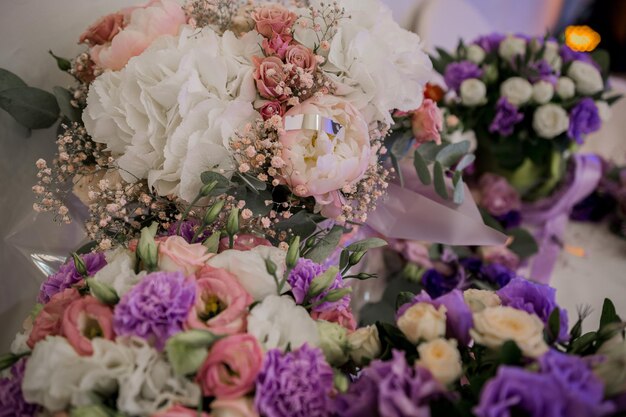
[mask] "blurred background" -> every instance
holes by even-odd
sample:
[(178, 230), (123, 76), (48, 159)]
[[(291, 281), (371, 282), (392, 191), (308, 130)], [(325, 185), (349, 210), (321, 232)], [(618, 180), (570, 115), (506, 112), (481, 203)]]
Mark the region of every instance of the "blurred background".
[[(83, 240), (83, 233), (78, 222), (68, 226), (53, 223), (48, 215), (37, 216), (32, 210), (33, 199), (30, 189), (35, 182), (35, 161), (39, 158), (51, 159), (54, 149), (55, 130), (28, 132), (0, 111), (0, 324), (0, 352), (6, 351), (34, 302), (40, 282), (50, 270), (56, 268), (69, 251), (79, 246)], [(598, 48), (609, 50), (613, 75), (611, 82), (614, 89), (626, 94), (626, 0), (383, 0), (390, 6), (397, 21), (406, 28), (419, 34), (426, 48), (432, 52), (435, 46), (454, 48), (460, 39), (471, 40), (480, 35), (492, 32), (519, 33), (543, 36), (547, 31), (558, 33), (573, 25), (587, 25), (601, 36)], [(56, 85), (66, 85), (71, 81), (57, 69), (47, 52), (50, 48), (59, 56), (73, 57), (82, 49), (75, 42), (86, 26), (102, 15), (140, 1), (132, 0), (0, 0), (0, 66), (20, 75), (28, 84), (49, 90)], [(610, 234), (605, 228), (587, 224), (571, 224), (565, 237), (566, 243), (584, 247), (587, 256), (579, 258), (562, 253), (552, 284), (557, 287), (559, 303), (570, 311), (571, 320), (575, 318), (576, 307), (586, 303), (599, 306), (606, 295), (614, 298), (622, 316), (626, 316), (626, 243)], [(588, 140), (587, 148), (619, 163), (626, 163), (626, 100), (614, 106), (612, 119), (603, 129)]]

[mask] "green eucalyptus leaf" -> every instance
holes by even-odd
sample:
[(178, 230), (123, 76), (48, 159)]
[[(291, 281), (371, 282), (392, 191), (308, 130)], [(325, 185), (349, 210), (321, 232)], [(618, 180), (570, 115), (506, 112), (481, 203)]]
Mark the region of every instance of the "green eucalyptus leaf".
[(323, 263), (337, 247), (344, 232), (343, 226), (334, 226), (326, 235), (318, 240), (315, 245), (306, 255), (307, 258), (317, 263)]
[(621, 320), (616, 311), (616, 309), (613, 303), (610, 299), (606, 298), (605, 297), (603, 305), (600, 322), (600, 329), (608, 325), (613, 323), (620, 322)]
[(398, 295), (396, 299), (395, 307), (396, 311), (402, 306), (406, 304), (411, 302), (415, 297), (415, 294), (411, 292), (407, 291), (401, 291)]
[(72, 122), (80, 122), (82, 118), (81, 110), (73, 106), (72, 106), (71, 102), (73, 98), (71, 92), (64, 88), (57, 86), (53, 87), (53, 92), (55, 96), (62, 115), (64, 116)]
[(453, 201), (455, 204), (459, 205), (463, 203), (465, 196), (465, 187), (464, 183), (462, 179), (459, 179), (454, 186)]
[(247, 188), (257, 194), (261, 191), (266, 190), (268, 184), (250, 175), (240, 173), (236, 173), (237, 177), (243, 181)]
[(206, 171), (201, 174), (201, 180), (204, 185), (209, 184), (213, 182), (217, 182), (217, 185), (213, 189), (209, 195), (214, 196), (220, 195), (225, 193), (233, 187), (231, 181), (227, 178), (221, 174), (213, 171)]
[(447, 190), (447, 186), (445, 182), (445, 177), (443, 168), (442, 164), (438, 161), (436, 161), (434, 167), (434, 182), (435, 190), (440, 197), (446, 200), (449, 198), (448, 192)]
[(432, 181), (431, 174), (426, 162), (417, 150), (414, 153), (414, 166), (419, 179), (425, 185), (430, 185)]
[(379, 238), (370, 238), (355, 242), (346, 247), (346, 250), (350, 252), (360, 252), (365, 251), (376, 248), (387, 246), (388, 243), (384, 240)]
[(461, 159), (457, 165), (456, 168), (457, 171), (462, 171), (469, 167), (475, 160), (476, 158), (477, 157), (473, 154), (465, 154)]
[(266, 190), (261, 191), (257, 191), (256, 193), (247, 193), (243, 199), (247, 204), (243, 207), (246, 209), (250, 209), (254, 215), (259, 216), (264, 216), (268, 215), (271, 210), (273, 206), (272, 204), (267, 205), (265, 201), (272, 201), (272, 194)]
[(425, 161), (429, 162), (433, 162), (438, 154), (446, 145), (438, 145), (434, 142), (428, 142), (420, 145), (417, 149), (419, 153), (424, 159)]
[(439, 151), (436, 157), (436, 161), (441, 163), (444, 167), (451, 167), (456, 163), (465, 155), (469, 152), (470, 145), (469, 141), (463, 141), (457, 143), (449, 144)]
[(532, 235), (525, 229), (521, 228), (517, 228), (506, 231), (506, 233), (514, 239), (508, 248), (522, 259), (526, 259), (536, 254), (539, 250), (538, 244)]
[(30, 87), (15, 87), (0, 91), (0, 107), (6, 111), (20, 124), (30, 129), (41, 129), (51, 127), (58, 119), (60, 110), (54, 95), (38, 88)]
[(27, 85), (20, 77), (13, 73), (5, 69), (0, 68), (0, 92), (11, 88), (22, 87), (26, 87)]
[(522, 357), (522, 353), (520, 349), (514, 341), (510, 340), (505, 342), (502, 346), (500, 353), (500, 359), (502, 364), (511, 365), (516, 365), (521, 363)]
[(303, 240), (315, 232), (317, 225), (310, 214), (305, 211), (300, 211), (288, 219), (282, 221), (275, 225), (275, 228), (279, 231), (286, 231), (291, 230), (293, 234), (300, 236)]
[(56, 55), (50, 50), (49, 49), (49, 53), (55, 60), (59, 69), (66, 72), (70, 70), (72, 65), (70, 60), (60, 57)]
[(11, 353), (0, 355), (0, 371), (2, 371), (11, 367), (23, 357), (24, 357), (30, 354), (30, 352), (26, 353), (16, 354)]

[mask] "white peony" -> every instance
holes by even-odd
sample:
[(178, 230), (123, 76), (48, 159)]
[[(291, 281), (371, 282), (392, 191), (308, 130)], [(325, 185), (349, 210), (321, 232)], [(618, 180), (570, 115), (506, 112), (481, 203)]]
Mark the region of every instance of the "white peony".
[(131, 59), (125, 68), (117, 72), (106, 72), (95, 80), (91, 86), (83, 119), (88, 132), (96, 142), (105, 143), (116, 159), (123, 178), (130, 183), (143, 178), (162, 195), (175, 194), (189, 201), (195, 197), (201, 185), (199, 174), (207, 170), (224, 169), (227, 175), (235, 167), (228, 146), (233, 131), (258, 116), (251, 105), (256, 95), (252, 74), (253, 68), (248, 57), (260, 54), (258, 33), (252, 32), (238, 39), (229, 31), (221, 37), (207, 27), (200, 32), (186, 27), (178, 37), (168, 36), (159, 37), (143, 54)]
[(512, 104), (516, 106), (521, 106), (531, 99), (533, 92), (532, 85), (526, 79), (519, 77), (511, 77), (504, 81), (501, 86), (500, 93), (504, 97)]
[(567, 112), (560, 105), (554, 104), (544, 104), (535, 111), (532, 124), (533, 128), (540, 137), (547, 139), (551, 139), (567, 131), (569, 124), (569, 118)]
[(595, 102), (600, 118), (603, 122), (605, 122), (609, 121), (612, 115), (612, 111), (609, 105), (606, 101), (597, 100)]
[(428, 341), (444, 336), (446, 329), (446, 307), (442, 305), (436, 309), (433, 305), (426, 303), (417, 303), (406, 310), (397, 322), (397, 326), (407, 338), (411, 342), (415, 344), (422, 340)]
[(549, 82), (545, 81), (539, 81), (533, 85), (532, 100), (539, 104), (543, 104), (547, 103), (551, 100), (554, 95), (554, 89), (553, 85)]
[(579, 93), (585, 95), (593, 95), (601, 91), (604, 87), (604, 83), (600, 72), (592, 65), (588, 63), (580, 61), (574, 61), (569, 68), (567, 75), (573, 80), (576, 85), (576, 88)]
[(500, 43), (498, 52), (500, 56), (506, 60), (513, 60), (517, 56), (524, 56), (526, 52), (526, 40), (513, 36), (509, 36)]
[[(270, 259), (276, 264), (277, 268), (276, 274), (279, 279), (283, 276), (285, 269), (285, 261), (286, 253), (278, 248), (267, 246), (258, 246), (249, 251), (227, 250), (211, 258), (207, 263), (210, 266), (227, 270), (234, 275), (242, 286), (256, 301), (261, 301), (267, 296), (277, 294), (277, 288), (275, 278), (267, 272), (265, 260)], [(284, 291), (288, 291), (288, 285), (285, 285)]]
[(136, 255), (132, 252), (122, 247), (116, 249), (105, 253), (107, 265), (96, 273), (93, 277), (95, 280), (111, 286), (117, 293), (120, 298), (125, 294), (144, 277), (148, 273), (142, 270), (139, 274), (135, 274)]
[(348, 335), (349, 353), (352, 360), (359, 365), (363, 365), (365, 361), (374, 359), (380, 355), (382, 348), (377, 327), (373, 325), (359, 328)]
[(558, 96), (562, 99), (568, 99), (574, 97), (575, 93), (575, 85), (573, 80), (567, 77), (560, 77), (557, 82), (556, 88), (556, 92)]
[(323, 320), (318, 320), (316, 323), (320, 340), (320, 347), (323, 352), (328, 363), (333, 366), (340, 366), (346, 363), (348, 359), (348, 351), (349, 349), (347, 329), (341, 325)]
[(472, 289), (468, 289), (464, 291), (463, 295), (465, 303), (469, 306), (472, 312), (475, 313), (479, 312), (489, 307), (495, 307), (501, 305), (501, 300), (495, 292), (486, 290)]
[(483, 48), (478, 45), (474, 44), (467, 46), (467, 59), (472, 62), (476, 64), (480, 64), (484, 61), (486, 54)]
[(481, 80), (472, 78), (463, 81), (460, 87), (460, 93), (462, 104), (469, 107), (477, 106), (485, 104), (487, 102), (486, 95), (486, 86)]
[(312, 346), (319, 346), (320, 341), (316, 324), (304, 308), (295, 304), (293, 298), (286, 296), (269, 295), (259, 304), (253, 308), (248, 317), (247, 331), (258, 339), (262, 346), (267, 350), (277, 348), (285, 351), (288, 347), (295, 350), (306, 343)]
[(440, 338), (419, 345), (417, 349), (420, 357), (416, 364), (429, 370), (435, 379), (444, 384), (449, 384), (459, 379), (462, 373), (462, 367), (461, 356), (457, 347), (457, 341)]

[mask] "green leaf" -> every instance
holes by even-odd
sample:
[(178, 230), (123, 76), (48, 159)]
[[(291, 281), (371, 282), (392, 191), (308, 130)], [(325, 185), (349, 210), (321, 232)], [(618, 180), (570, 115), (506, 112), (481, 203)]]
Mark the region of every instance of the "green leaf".
[(272, 195), (269, 191), (266, 190), (262, 191), (257, 191), (257, 193), (246, 193), (245, 197), (241, 198), (247, 203), (243, 208), (249, 209), (257, 216), (264, 216), (268, 215), (272, 208), (272, 204), (266, 205), (265, 202), (268, 201), (272, 201)]
[(596, 332), (588, 332), (577, 339), (571, 343), (568, 349), (569, 353), (573, 354), (577, 354), (579, 355), (584, 353), (590, 348), (591, 348), (596, 339), (597, 335)]
[(416, 170), (418, 176), (423, 185), (430, 185), (432, 181), (431, 175), (426, 162), (417, 150), (414, 153), (414, 166)]
[(204, 245), (207, 249), (207, 253), (216, 253), (218, 252), (219, 244), (221, 237), (221, 233), (219, 232), (215, 232), (203, 242), (203, 247)]
[(107, 305), (116, 305), (120, 299), (117, 293), (114, 288), (107, 284), (103, 282), (98, 281), (94, 278), (90, 278), (85, 280), (89, 287), (91, 294), (101, 302)]
[(2, 371), (11, 367), (23, 357), (27, 356), (31, 353), (30, 352), (26, 353), (16, 354), (11, 353), (0, 355), (0, 371)]
[(620, 322), (621, 320), (616, 311), (615, 307), (613, 303), (609, 298), (605, 298), (603, 305), (600, 322), (600, 329), (608, 325), (613, 323)]
[(347, 249), (343, 249), (340, 256), (339, 268), (343, 271), (343, 269), (347, 267), (349, 260), (350, 254), (348, 250)]
[(396, 299), (396, 303), (395, 305), (396, 311), (402, 306), (410, 302), (414, 299), (415, 295), (414, 293), (406, 291), (401, 291), (398, 295)]
[(429, 162), (433, 162), (438, 154), (446, 145), (438, 145), (434, 142), (428, 142), (420, 145), (417, 150), (424, 159), (425, 161)]
[(187, 375), (196, 372), (200, 367), (208, 355), (208, 350), (220, 337), (208, 331), (195, 329), (173, 335), (166, 343), (165, 351), (174, 371), (177, 375)]
[(547, 333), (547, 337), (549, 344), (552, 344), (558, 340), (560, 332), (560, 324), (561, 326), (560, 317), (560, 309), (556, 306), (551, 313), (548, 320)]
[(501, 224), (492, 216), (484, 209), (479, 207), (479, 210), (484, 223), (488, 226), (492, 228), (501, 232), (505, 232)]
[(469, 152), (470, 145), (469, 141), (463, 141), (457, 143), (449, 144), (439, 151), (436, 157), (436, 161), (441, 163), (444, 167), (451, 167), (456, 163), (465, 155)]
[(465, 196), (465, 188), (464, 183), (462, 179), (459, 179), (454, 187), (453, 202), (458, 205), (462, 204), (464, 200)]
[(338, 267), (331, 267), (321, 274), (315, 277), (311, 282), (307, 295), (310, 299), (319, 295), (329, 288), (330, 285), (334, 282), (339, 271)]
[(307, 258), (317, 263), (323, 263), (338, 246), (341, 238), (343, 236), (344, 230), (342, 226), (334, 226), (326, 235), (318, 240), (315, 245), (306, 255)]
[(462, 171), (469, 167), (475, 160), (476, 158), (477, 157), (473, 154), (465, 154), (461, 159), (457, 165), (456, 168), (457, 171)]
[(55, 96), (43, 90), (31, 87), (15, 87), (0, 91), (0, 107), (7, 111), (18, 123), (30, 129), (41, 129), (50, 127), (59, 119), (59, 108)]
[(346, 250), (352, 252), (360, 252), (365, 251), (376, 248), (387, 246), (388, 243), (384, 240), (379, 238), (369, 238), (353, 243), (346, 247)]
[(436, 161), (434, 167), (434, 182), (435, 190), (439, 196), (445, 200), (447, 200), (449, 197), (447, 189), (447, 186), (445, 182), (444, 172), (442, 164), (438, 161)]
[(291, 230), (294, 235), (300, 236), (303, 240), (315, 232), (317, 225), (308, 212), (304, 211), (300, 211), (288, 219), (282, 221), (275, 225), (275, 228), (279, 231), (286, 231)]
[(623, 98), (623, 95), (621, 94), (617, 94), (606, 98), (605, 101), (608, 103), (606, 104), (612, 105), (614, 104), (622, 98)]
[(73, 98), (71, 92), (64, 88), (57, 86), (53, 87), (53, 92), (55, 96), (62, 115), (68, 119), (73, 122), (81, 122), (81, 110), (73, 106), (72, 106), (71, 102)]
[(523, 259), (526, 259), (540, 251), (536, 241), (532, 235), (525, 229), (521, 228), (517, 228), (506, 231), (506, 233), (514, 239), (508, 248)]
[(0, 92), (11, 88), (22, 87), (27, 87), (27, 85), (20, 77), (13, 73), (5, 69), (0, 68)]
[(206, 171), (201, 174), (201, 180), (204, 185), (209, 184), (213, 182), (217, 182), (217, 185), (213, 189), (209, 195), (216, 196), (221, 195), (229, 191), (233, 186), (230, 180), (221, 174), (213, 171)]
[(606, 50), (598, 49), (591, 53), (591, 56), (596, 63), (600, 66), (602, 74), (605, 75), (610, 72), (610, 61), (611, 61), (609, 53)]
[(247, 188), (257, 194), (261, 191), (266, 190), (267, 184), (250, 175), (244, 174), (237, 172), (236, 174), (237, 178), (241, 179)]
[(61, 71), (65, 71), (66, 72), (70, 70), (72, 65), (71, 64), (70, 60), (57, 56), (50, 50), (49, 49), (49, 54), (55, 59), (58, 67)]
[(522, 353), (520, 349), (516, 343), (511, 340), (507, 340), (502, 346), (500, 353), (500, 359), (502, 364), (509, 365), (515, 365), (520, 363), (522, 358)]

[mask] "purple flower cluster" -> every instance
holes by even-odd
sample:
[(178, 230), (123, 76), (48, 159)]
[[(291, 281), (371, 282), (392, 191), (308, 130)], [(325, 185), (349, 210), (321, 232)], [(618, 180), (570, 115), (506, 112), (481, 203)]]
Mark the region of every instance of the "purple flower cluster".
[(481, 47), (485, 52), (490, 53), (498, 50), (500, 43), (507, 37), (503, 34), (499, 33), (493, 33), (488, 35), (482, 36), (473, 41), (472, 43), (477, 45)]
[(558, 74), (553, 68), (544, 58), (540, 60), (536, 61), (529, 65), (530, 73), (528, 79), (531, 83), (535, 83), (539, 81), (545, 81), (549, 82), (554, 85), (556, 85), (558, 78)]
[(0, 417), (31, 417), (35, 415), (38, 410), (38, 406), (26, 402), (21, 388), (25, 369), (26, 359), (22, 359), (11, 367), (11, 376), (0, 379)]
[[(42, 284), (38, 298), (38, 302), (44, 304), (48, 303), (51, 297), (58, 293), (79, 283), (84, 278), (76, 269), (73, 259), (71, 259), (60, 267), (58, 272), (49, 276)], [(99, 252), (82, 255), (80, 257), (85, 265), (88, 275), (92, 276), (107, 264), (104, 253)]]
[(588, 63), (600, 70), (600, 68), (598, 65), (588, 53), (575, 51), (565, 44), (560, 47), (559, 53), (564, 65), (565, 64), (575, 61), (580, 61)]
[(589, 98), (584, 98), (570, 111), (570, 119), (568, 131), (568, 135), (570, 139), (574, 140), (579, 144), (583, 144), (583, 136), (595, 132), (599, 130), (601, 126), (601, 121), (598, 109), (593, 99)]
[(268, 351), (264, 360), (263, 367), (256, 381), (255, 407), (264, 417), (327, 417), (333, 413), (333, 404), (330, 397), (333, 387), (333, 370), (326, 362), (322, 351), (305, 344), (297, 350), (284, 354), (276, 349)]
[(421, 279), (421, 282), (424, 289), (431, 297), (436, 298), (448, 293), (455, 289), (460, 287), (465, 280), (465, 271), (461, 268), (459, 268), (450, 275), (444, 275), (436, 269), (432, 268), (424, 272)]
[(519, 112), (517, 107), (509, 102), (505, 97), (501, 97), (496, 104), (496, 114), (489, 127), (489, 133), (497, 133), (504, 137), (507, 137), (513, 134), (515, 125), (522, 121), (524, 117), (523, 113)]
[(445, 82), (448, 87), (458, 92), (462, 82), (468, 79), (482, 77), (483, 72), (477, 65), (470, 61), (462, 61), (458, 62), (455, 62), (448, 65), (445, 70), (444, 77)]
[[(167, 232), (167, 236), (180, 236), (184, 238), (186, 242), (191, 243), (195, 235), (196, 230), (200, 226), (200, 222), (194, 219), (191, 219), (180, 222), (176, 222), (171, 225)], [(201, 242), (208, 238), (210, 233), (207, 229), (195, 240)], [(179, 224), (180, 226), (180, 232), (179, 229)]]
[[(297, 263), (288, 276), (287, 281), (291, 287), (295, 299), (298, 304), (302, 304), (305, 300), (313, 279), (326, 271), (328, 268), (316, 263), (311, 260), (304, 258), (300, 258)], [(323, 292), (309, 301), (315, 306), (311, 309), (315, 312), (321, 312), (331, 310), (344, 310), (350, 305), (350, 297), (348, 294), (336, 302), (320, 302), (327, 296), (329, 291), (344, 288), (345, 285), (341, 274), (338, 273), (333, 283)]]
[(152, 342), (157, 349), (162, 349), (168, 338), (181, 331), (184, 322), (195, 300), (195, 284), (185, 278), (183, 272), (156, 272), (147, 276), (136, 286), (123, 296), (114, 313), (114, 328), (116, 335), (137, 336)]
[(344, 417), (430, 417), (430, 402), (436, 398), (444, 396), (444, 388), (434, 379), (429, 371), (421, 367), (409, 366), (402, 352), (394, 350), (392, 360), (384, 362), (380, 360), (373, 361), (360, 375), (358, 380), (351, 385), (347, 393), (338, 396), (336, 402), (337, 414)]

